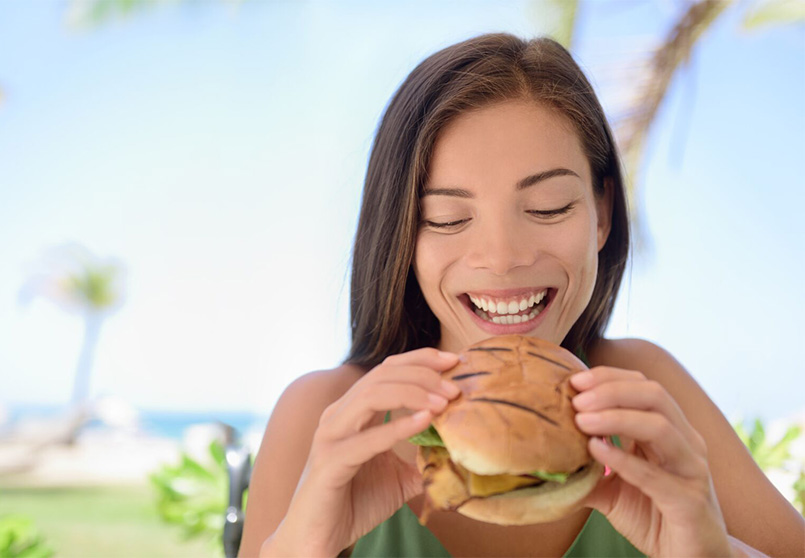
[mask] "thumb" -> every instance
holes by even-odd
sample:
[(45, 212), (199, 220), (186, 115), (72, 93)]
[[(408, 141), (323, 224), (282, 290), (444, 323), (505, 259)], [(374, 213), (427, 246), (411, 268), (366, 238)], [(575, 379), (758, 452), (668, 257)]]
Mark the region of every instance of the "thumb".
[(597, 485), (584, 501), (584, 506), (595, 509), (607, 517), (614, 507), (616, 501), (623, 481), (617, 474), (612, 473), (607, 476), (603, 477)]

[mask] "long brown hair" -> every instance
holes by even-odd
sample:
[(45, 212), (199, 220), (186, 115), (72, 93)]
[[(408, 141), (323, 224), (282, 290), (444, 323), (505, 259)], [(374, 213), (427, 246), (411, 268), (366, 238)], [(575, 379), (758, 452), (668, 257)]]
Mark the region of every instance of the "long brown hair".
[(603, 196), (605, 180), (613, 189), (612, 227), (607, 242), (599, 254), (597, 278), (591, 300), (562, 343), (567, 349), (588, 351), (592, 344), (602, 337), (613, 308), (629, 253), (629, 225), (620, 164), (612, 133), (592, 87), (572, 57), (561, 45), (547, 37), (525, 41), (509, 34), (485, 34), (445, 48), (426, 58), (412, 71), (393, 96), (380, 123), (369, 160), (352, 258), (351, 289), (351, 318), (352, 346), (345, 362), (372, 368), (389, 355), (439, 343), (440, 324), (426, 303), (411, 268), (419, 218), (419, 200), (438, 133), (452, 119), (466, 111), (508, 100), (528, 99), (552, 108), (574, 125), (591, 167), (595, 194)]

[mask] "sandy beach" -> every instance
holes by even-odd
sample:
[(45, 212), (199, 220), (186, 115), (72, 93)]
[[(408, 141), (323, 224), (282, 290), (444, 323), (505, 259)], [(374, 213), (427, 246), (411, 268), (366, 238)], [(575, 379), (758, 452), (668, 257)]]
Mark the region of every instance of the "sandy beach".
[(0, 441), (0, 484), (7, 486), (37, 486), (42, 487), (71, 486), (118, 485), (124, 484), (143, 485), (148, 484), (148, 475), (162, 465), (176, 462), (180, 454), (181, 444), (175, 440), (153, 437), (111, 429), (83, 431), (73, 444), (15, 439)]

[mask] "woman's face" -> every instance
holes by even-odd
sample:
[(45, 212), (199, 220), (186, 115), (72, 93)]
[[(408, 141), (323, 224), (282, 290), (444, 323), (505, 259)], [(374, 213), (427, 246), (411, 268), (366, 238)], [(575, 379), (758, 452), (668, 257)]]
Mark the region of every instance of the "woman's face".
[(609, 231), (611, 187), (600, 199), (594, 195), (590, 168), (574, 128), (557, 113), (536, 103), (509, 101), (461, 115), (443, 129), (435, 145), (426, 188), (421, 201), (421, 219), (415, 248), (414, 271), (427, 303), (441, 323), (440, 349), (455, 351), (493, 335), (519, 333), (561, 343), (590, 300), (596, 278), (598, 251), (603, 247)]

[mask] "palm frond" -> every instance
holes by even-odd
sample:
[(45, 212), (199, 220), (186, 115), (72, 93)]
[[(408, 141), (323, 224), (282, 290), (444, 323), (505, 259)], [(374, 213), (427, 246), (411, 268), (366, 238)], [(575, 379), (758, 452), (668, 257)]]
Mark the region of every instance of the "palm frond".
[(37, 297), (45, 298), (65, 310), (82, 314), (96, 314), (109, 312), (120, 305), (123, 295), (123, 265), (112, 259), (100, 259), (80, 244), (68, 244), (49, 249), (37, 264), (37, 269), (29, 275), (20, 292), (20, 302), (28, 302)]
[(615, 119), (615, 132), (620, 146), (627, 175), (628, 193), (630, 198), (634, 200), (639, 184), (639, 168), (647, 137), (661, 105), (666, 96), (675, 73), (689, 59), (698, 41), (724, 11), (732, 4), (733, 0), (700, 0), (690, 6), (649, 58), (644, 76), (632, 89), (628, 106), (624, 114)]
[(546, 34), (570, 50), (572, 45), (579, 0), (531, 0), (527, 6), (527, 12), (536, 29), (539, 34)]
[(743, 29), (748, 30), (755, 30), (762, 27), (777, 25), (798, 24), (805, 23), (805, 1), (801, 0), (766, 0), (747, 12), (744, 18), (742, 25)]

